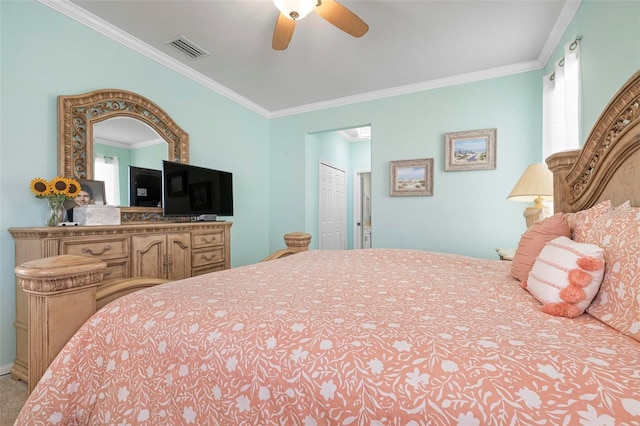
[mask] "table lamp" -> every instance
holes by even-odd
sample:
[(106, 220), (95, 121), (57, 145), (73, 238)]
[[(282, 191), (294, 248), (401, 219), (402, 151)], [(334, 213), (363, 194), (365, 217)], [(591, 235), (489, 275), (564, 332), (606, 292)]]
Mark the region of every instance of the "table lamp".
[(528, 166), (506, 199), (513, 201), (526, 202), (534, 202), (534, 205), (526, 208), (523, 214), (528, 228), (535, 222), (543, 219), (551, 215), (551, 212), (544, 202), (553, 200), (553, 176), (545, 163), (536, 163)]

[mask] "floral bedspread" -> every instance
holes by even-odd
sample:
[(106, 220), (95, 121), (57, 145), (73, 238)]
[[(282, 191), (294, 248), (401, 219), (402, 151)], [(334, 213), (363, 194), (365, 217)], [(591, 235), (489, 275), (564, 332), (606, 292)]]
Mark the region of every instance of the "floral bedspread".
[(409, 250), (374, 249), (354, 251), (312, 251), (273, 261), (187, 279), (136, 292), (107, 305), (86, 323), (55, 360), (23, 408), (16, 424), (281, 425), (505, 425), (528, 424), (578, 425), (640, 424), (640, 343), (585, 315), (575, 319), (552, 317), (539, 311), (539, 305), (509, 274), (510, 263)]

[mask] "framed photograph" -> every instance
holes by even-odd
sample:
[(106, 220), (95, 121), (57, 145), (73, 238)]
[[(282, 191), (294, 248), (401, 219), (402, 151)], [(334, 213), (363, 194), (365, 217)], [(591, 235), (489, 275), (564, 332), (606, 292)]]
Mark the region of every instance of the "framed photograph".
[(393, 161), (390, 162), (390, 196), (433, 196), (433, 158), (424, 159)]
[(83, 179), (78, 179), (80, 186), (80, 191), (74, 200), (77, 206), (92, 204), (90, 205), (106, 205), (107, 201), (105, 198), (105, 190), (104, 181), (89, 180)]
[(80, 186), (80, 190), (73, 200), (65, 201), (64, 206), (67, 212), (67, 222), (73, 222), (73, 212), (75, 207), (90, 205), (106, 205), (104, 181), (100, 181), (81, 179), (77, 179)]
[(187, 194), (187, 176), (185, 171), (177, 171), (179, 172), (169, 173), (166, 177), (166, 183), (168, 190), (168, 196), (172, 197), (183, 196)]
[(496, 168), (496, 140), (497, 128), (479, 130), (455, 132), (445, 134), (445, 151), (446, 155), (445, 166), (446, 171), (486, 170)]

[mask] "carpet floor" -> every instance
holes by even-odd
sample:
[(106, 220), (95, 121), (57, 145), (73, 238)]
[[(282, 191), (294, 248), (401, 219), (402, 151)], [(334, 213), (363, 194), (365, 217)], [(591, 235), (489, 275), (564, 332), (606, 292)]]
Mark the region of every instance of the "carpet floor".
[(0, 405), (0, 426), (12, 426), (27, 398), (28, 394), (27, 386), (24, 382), (11, 379), (10, 374), (0, 376)]

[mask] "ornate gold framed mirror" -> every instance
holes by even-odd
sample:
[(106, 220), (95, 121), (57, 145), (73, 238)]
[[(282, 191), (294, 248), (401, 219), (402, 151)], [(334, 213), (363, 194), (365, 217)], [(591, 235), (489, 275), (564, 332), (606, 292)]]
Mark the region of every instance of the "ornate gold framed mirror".
[[(80, 179), (94, 179), (94, 125), (113, 118), (126, 117), (140, 121), (155, 131), (167, 144), (167, 160), (189, 164), (189, 136), (165, 111), (149, 99), (132, 92), (114, 89), (105, 89), (77, 95), (58, 96), (58, 175)], [(136, 207), (120, 206), (122, 221), (136, 221), (157, 220), (162, 217), (162, 209), (157, 207)]]

